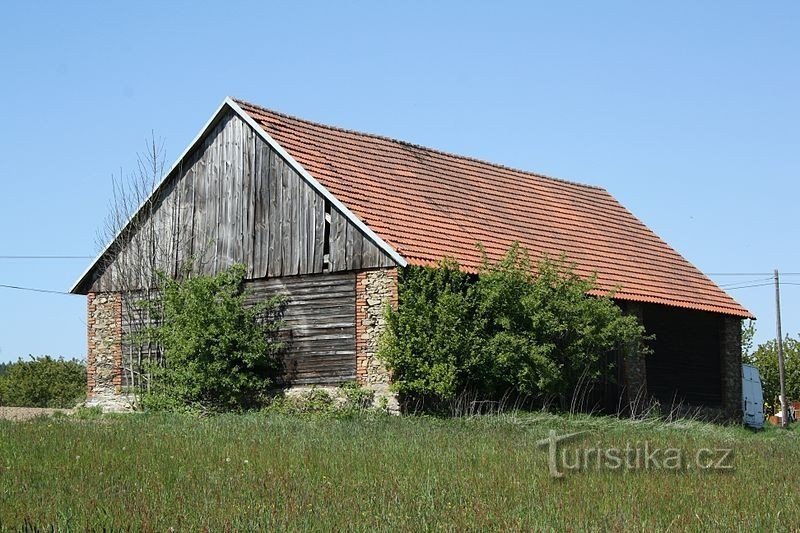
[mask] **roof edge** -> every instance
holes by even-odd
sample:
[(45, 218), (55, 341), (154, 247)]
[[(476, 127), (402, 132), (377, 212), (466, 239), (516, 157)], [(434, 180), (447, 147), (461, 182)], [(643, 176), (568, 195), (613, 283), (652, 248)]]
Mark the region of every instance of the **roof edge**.
[(604, 187), (548, 175), (532, 171), (509, 166), (487, 160), (430, 147), (383, 135), (360, 131), (322, 123), (278, 111), (241, 99), (233, 98), (234, 102), (286, 118), (307, 124), (343, 133), (362, 136), (385, 141), (416, 149), (423, 150), (450, 157), (482, 164), (496, 168), (520, 173), (542, 179), (549, 180), (562, 184), (602, 191), (606, 191)]
[[(711, 304), (700, 304), (676, 298), (671, 298), (660, 296), (648, 296), (622, 290), (617, 290), (605, 288), (594, 288), (587, 293), (593, 296), (607, 296), (615, 300), (655, 304), (664, 306), (712, 313), (744, 319), (757, 320), (756, 316), (732, 297), (731, 298), (738, 308)], [(410, 264), (414, 266), (433, 266), (437, 263), (433, 259), (416, 256), (409, 256)], [(480, 269), (476, 267), (467, 267), (461, 264), (461, 270), (467, 273), (474, 274), (480, 273)], [(730, 297), (725, 291), (717, 287), (721, 291)]]
[(102, 258), (106, 255), (113, 245), (130, 225), (135, 218), (141, 211), (147, 202), (166, 182), (169, 177), (182, 162), (188, 154), (208, 132), (221, 116), (227, 106), (227, 102), (223, 101), (217, 108), (211, 117), (204, 125), (199, 132), (184, 150), (150, 193), (131, 215), (125, 224), (118, 230), (116, 234), (75, 282), (69, 292), (73, 294), (84, 294), (89, 291), (81, 291), (81, 286), (85, 281), (89, 274), (95, 269)]

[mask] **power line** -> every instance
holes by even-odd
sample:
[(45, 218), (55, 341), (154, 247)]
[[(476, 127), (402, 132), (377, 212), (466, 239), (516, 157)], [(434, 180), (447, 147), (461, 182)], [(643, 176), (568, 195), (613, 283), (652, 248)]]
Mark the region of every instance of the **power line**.
[[(719, 287), (725, 290), (734, 290), (746, 288), (759, 287), (770, 286), (775, 283), (760, 283), (758, 284), (744, 285), (740, 286), (726, 287)], [(800, 286), (800, 283), (786, 282), (781, 281), (780, 286), (792, 285), (796, 286)]]
[(771, 283), (760, 283), (762, 284), (744, 285), (745, 286), (731, 287), (726, 288), (723, 290), (734, 290), (748, 288), (759, 287), (770, 286), (773, 284)]
[[(769, 272), (760, 272), (738, 273), (722, 273), (719, 272), (715, 273), (706, 273), (706, 275), (711, 276), (772, 276), (773, 274)], [(781, 276), (787, 276), (785, 275), (794, 276), (800, 276), (800, 272), (781, 272)]]
[(91, 256), (56, 255), (0, 255), (0, 260), (62, 260), (85, 259), (91, 259)]
[(74, 296), (74, 294), (67, 292), (45, 289), (29, 287), (18, 286), (12, 285), (0, 284), (0, 288), (3, 288), (16, 290), (50, 294), (69, 295)]
[(767, 278), (762, 278), (747, 280), (741, 280), (736, 282), (732, 282), (720, 285), (720, 288), (732, 288), (739, 285), (758, 283), (768, 281), (772, 281), (772, 278), (766, 277)]

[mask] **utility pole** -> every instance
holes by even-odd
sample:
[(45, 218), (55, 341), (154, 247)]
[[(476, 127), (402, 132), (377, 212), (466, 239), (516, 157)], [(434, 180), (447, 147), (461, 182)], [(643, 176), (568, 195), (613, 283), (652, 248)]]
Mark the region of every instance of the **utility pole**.
[(780, 385), (781, 419), (781, 424), (782, 428), (787, 428), (789, 423), (788, 416), (788, 411), (787, 400), (785, 394), (784, 362), (781, 325), (780, 302), (780, 291), (779, 274), (776, 268), (774, 272), (776, 310), (776, 317), (777, 349), (779, 372)]

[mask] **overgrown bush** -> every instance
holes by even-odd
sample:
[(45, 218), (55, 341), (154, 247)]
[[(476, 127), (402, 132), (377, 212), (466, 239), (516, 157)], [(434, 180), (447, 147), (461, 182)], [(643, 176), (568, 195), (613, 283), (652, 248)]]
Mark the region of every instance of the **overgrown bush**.
[(374, 391), (364, 387), (357, 382), (353, 381), (342, 384), (339, 388), (340, 395), (344, 399), (342, 409), (353, 411), (360, 411), (372, 408), (375, 395)]
[(197, 409), (207, 411), (239, 410), (259, 406), (275, 383), (274, 379), (280, 368), (279, 354), (282, 347), (278, 335), (286, 298), (278, 297), (250, 306), (246, 305), (243, 286), (246, 270), (243, 265), (236, 265), (216, 276), (188, 276), (178, 280), (163, 276), (155, 307), (161, 309), (161, 324), (152, 332), (163, 350), (165, 364), (151, 369), (152, 375), (150, 389), (143, 395), (142, 402), (146, 408), (161, 410), (178, 410)]
[(379, 353), (393, 371), (396, 390), (407, 398), (415, 398), (426, 403), (441, 404), (467, 392), (481, 399), (499, 399), (510, 394), (520, 397), (557, 399), (564, 405), (580, 383), (598, 379), (609, 368), (605, 362), (614, 350), (635, 346), (644, 353), (645, 330), (634, 316), (624, 315), (608, 296), (587, 296), (595, 287), (594, 280), (581, 278), (563, 261), (542, 260), (535, 270), (526, 251), (514, 244), (500, 262), (492, 263), (485, 258), (478, 277), (465, 274), (454, 260), (448, 259), (435, 268), (408, 267), (399, 273), (399, 309), (387, 311), (387, 330)]
[(41, 357), (31, 357), (29, 361), (20, 359), (16, 362), (4, 365), (3, 373), (0, 377), (0, 405), (12, 406), (63, 408), (72, 408), (85, 397), (87, 377), (85, 364), (77, 360), (56, 359), (49, 356)]

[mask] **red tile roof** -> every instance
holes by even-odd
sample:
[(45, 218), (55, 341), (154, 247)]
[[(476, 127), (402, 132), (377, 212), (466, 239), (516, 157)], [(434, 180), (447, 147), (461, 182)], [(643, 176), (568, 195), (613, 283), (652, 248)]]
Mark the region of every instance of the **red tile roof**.
[(750, 313), (649, 229), (602, 188), (565, 181), (382, 137), (318, 124), (238, 101), (239, 105), (300, 164), (386, 242), (395, 248), (412, 265), (431, 265), (444, 256), (454, 256), (466, 269), (475, 272), (481, 260), (475, 243), (482, 243), (491, 259), (498, 259), (515, 240), (536, 256), (544, 252), (555, 257), (565, 254), (582, 276), (597, 274), (598, 287), (604, 291), (616, 289), (615, 298), (707, 311), (752, 318)]

